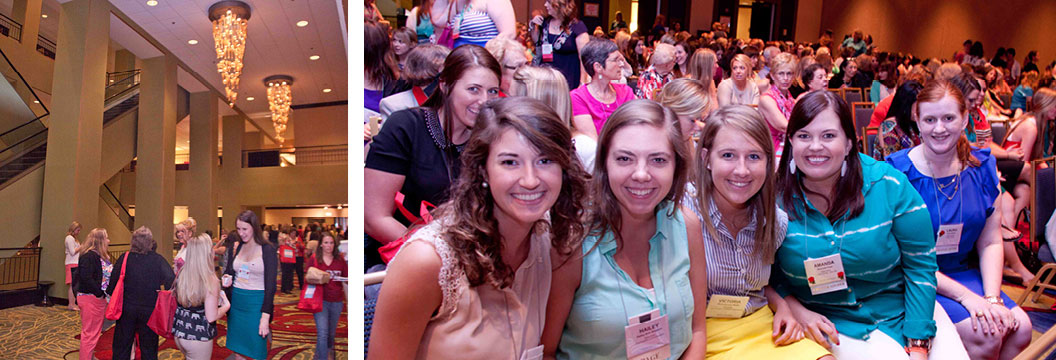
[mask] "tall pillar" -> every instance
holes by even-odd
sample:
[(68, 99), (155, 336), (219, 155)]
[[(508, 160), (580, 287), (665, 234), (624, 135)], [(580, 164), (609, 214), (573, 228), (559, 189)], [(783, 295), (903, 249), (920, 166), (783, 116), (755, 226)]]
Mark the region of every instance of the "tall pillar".
[(188, 199), (189, 215), (198, 221), (198, 231), (212, 230), (218, 236), (216, 191), (213, 187), (214, 181), (214, 175), (218, 174), (218, 103), (219, 99), (214, 93), (206, 91), (190, 94), (190, 182), (190, 186), (196, 195)]
[(238, 115), (232, 115), (222, 117), (222, 141), (223, 145), (222, 162), (220, 170), (220, 197), (223, 210), (223, 222), (222, 227), (228, 231), (234, 231), (236, 218), (242, 210), (240, 195), (240, 190), (242, 158), (242, 143), (245, 130), (245, 119)]
[(168, 56), (160, 56), (144, 60), (140, 89), (138, 130), (135, 196), (136, 208), (135, 227), (146, 226), (152, 231), (157, 244), (157, 252), (170, 261), (172, 260), (175, 181), (176, 94), (177, 90), (177, 67), (175, 58)]
[[(64, 231), (72, 221), (79, 221), (85, 230), (82, 237), (98, 224), (99, 187), (104, 89), (101, 85), (105, 78), (110, 17), (110, 4), (105, 0), (74, 0), (61, 5), (64, 16), (60, 20), (58, 39), (63, 45), (56, 53), (48, 144), (42, 200), (40, 242), (45, 249), (42, 254), (41, 269), (41, 280), (53, 281), (57, 284), (64, 284), (63, 267), (53, 265), (64, 263)], [(49, 292), (51, 296), (65, 297), (66, 287), (54, 285)]]
[[(36, 52), (37, 39), (39, 32), (42, 10), (42, 0), (14, 0), (12, 6), (12, 15), (14, 20), (22, 24), (21, 42), (23, 47), (32, 52)], [(49, 14), (54, 17), (59, 14)]]

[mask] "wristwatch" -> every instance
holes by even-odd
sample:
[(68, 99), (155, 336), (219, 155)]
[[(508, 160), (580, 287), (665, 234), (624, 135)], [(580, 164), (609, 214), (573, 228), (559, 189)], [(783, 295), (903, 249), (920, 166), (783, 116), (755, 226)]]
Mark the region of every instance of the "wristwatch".
[(904, 348), (907, 354), (917, 352), (927, 355), (930, 350), (932, 341), (931, 339), (907, 339), (907, 344), (905, 348)]

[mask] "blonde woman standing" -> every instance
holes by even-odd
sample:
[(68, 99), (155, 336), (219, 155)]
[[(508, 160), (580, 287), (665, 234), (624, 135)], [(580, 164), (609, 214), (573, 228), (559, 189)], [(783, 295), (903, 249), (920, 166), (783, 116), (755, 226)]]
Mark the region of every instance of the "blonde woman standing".
[(104, 315), (108, 300), (104, 291), (108, 286), (113, 266), (108, 251), (109, 238), (105, 229), (95, 228), (88, 235), (85, 241), (78, 249), (78, 275), (76, 280), (77, 296), (77, 301), (81, 308), (81, 331), (79, 353), (79, 360), (93, 360), (93, 353), (101, 333)]
[(213, 347), (213, 340), (216, 336), (216, 320), (225, 315), (231, 306), (224, 292), (220, 291), (220, 282), (213, 271), (211, 238), (205, 233), (188, 240), (183, 270), (176, 280), (177, 308), (172, 330), (177, 346), (188, 360), (210, 359)]
[(65, 284), (69, 286), (68, 291), (68, 310), (75, 311), (79, 310), (74, 295), (72, 283), (72, 271), (77, 268), (79, 257), (77, 251), (81, 244), (76, 239), (81, 230), (81, 226), (78, 222), (74, 221), (70, 225), (67, 231), (64, 243), (65, 253)]

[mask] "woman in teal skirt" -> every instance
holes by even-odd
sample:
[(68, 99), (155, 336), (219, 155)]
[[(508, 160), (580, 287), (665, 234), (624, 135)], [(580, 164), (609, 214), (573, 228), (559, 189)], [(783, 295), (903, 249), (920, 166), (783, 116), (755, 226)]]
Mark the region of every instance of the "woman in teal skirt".
[(235, 224), (239, 237), (233, 246), (227, 248), (229, 262), (224, 272), (223, 285), (228, 292), (232, 304), (228, 314), (228, 324), (226, 345), (228, 349), (235, 353), (236, 359), (263, 359), (267, 357), (270, 337), (270, 322), (272, 317), (278, 264), (277, 247), (262, 236), (259, 219), (255, 213), (247, 210), (240, 213)]

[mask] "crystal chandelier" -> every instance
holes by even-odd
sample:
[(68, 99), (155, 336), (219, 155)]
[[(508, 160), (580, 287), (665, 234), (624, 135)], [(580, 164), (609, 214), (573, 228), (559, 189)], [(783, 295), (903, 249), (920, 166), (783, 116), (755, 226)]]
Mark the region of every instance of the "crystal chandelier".
[(242, 1), (222, 1), (212, 5), (209, 9), (209, 18), (213, 25), (213, 35), (217, 59), (217, 68), (225, 87), (227, 99), (230, 106), (234, 106), (237, 96), (239, 81), (243, 66), (243, 60), (246, 44), (247, 25), (250, 14), (250, 7)]
[(293, 81), (292, 77), (285, 75), (274, 75), (266, 78), (264, 82), (267, 88), (267, 96), (269, 104), (269, 109), (271, 113), (273, 125), (276, 132), (276, 138), (280, 143), (284, 142), (284, 136), (288, 123), (291, 110), (292, 100), (292, 90), (291, 88)]

